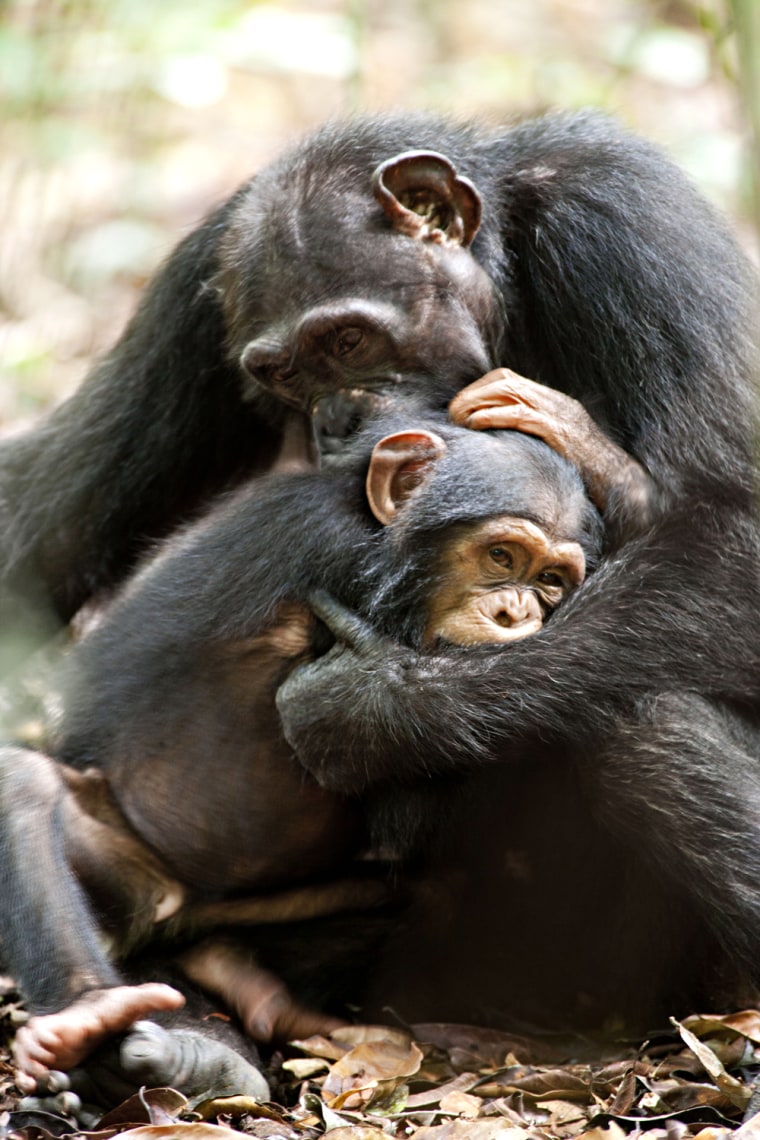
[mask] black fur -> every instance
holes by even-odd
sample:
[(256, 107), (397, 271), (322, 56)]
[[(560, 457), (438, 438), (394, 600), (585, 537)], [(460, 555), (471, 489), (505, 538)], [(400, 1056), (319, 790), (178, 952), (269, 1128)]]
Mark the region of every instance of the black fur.
[[(751, 275), (724, 226), (678, 171), (655, 149), (595, 115), (555, 116), (502, 131), (484, 131), (415, 116), (383, 117), (328, 127), (258, 176), (181, 245), (152, 285), (132, 327), (80, 392), (35, 432), (5, 445), (0, 457), (8, 622), (16, 621), (21, 595), (37, 617), (48, 598), (65, 620), (86, 597), (123, 576), (147, 541), (170, 530), (221, 488), (272, 463), (287, 416), (253, 379), (242, 380), (237, 361), (252, 341), (289, 346), (309, 306), (374, 302), (390, 305), (390, 331), (404, 349), (380, 361), (382, 374), (413, 387), (424, 405), (438, 409), (489, 365), (502, 365), (577, 397), (612, 438), (647, 468), (658, 491), (652, 530), (620, 548), (539, 636), (508, 648), (419, 655), (326, 606), (322, 613), (348, 644), (295, 674), (279, 692), (284, 727), (302, 762), (327, 784), (358, 792), (416, 784), (421, 774), (468, 773), (474, 765), (493, 763), (493, 789), (509, 781), (507, 760), (534, 755), (537, 778), (580, 796), (580, 821), (601, 820), (595, 858), (577, 860), (580, 879), (613, 848), (646, 864), (723, 943), (726, 962), (756, 975), (760, 925), (760, 844), (755, 806), (760, 789), (757, 739), (760, 621), (756, 503), (755, 292)], [(471, 253), (491, 281), (491, 304), (425, 278), (411, 241), (393, 232), (368, 188), (376, 164), (410, 147), (442, 150), (479, 189), (486, 209)], [(355, 373), (309, 353), (294, 375), (302, 403), (324, 384), (373, 382), (375, 373)], [(454, 313), (450, 340), (404, 324), (423, 287), (432, 312)], [(403, 807), (384, 816), (390, 835), (421, 813)], [(722, 875), (704, 874), (705, 850), (721, 851)], [(645, 910), (649, 887), (640, 883), (630, 897)], [(214, 616), (229, 622), (222, 592)], [(657, 989), (661, 999), (675, 991), (666, 978)], [(650, 774), (645, 795), (640, 788), (639, 765)], [(701, 822), (698, 836), (688, 825), (695, 809)], [(288, 378), (291, 349), (279, 364)], [(664, 950), (670, 980), (678, 970)], [(525, 811), (543, 809), (535, 794)]]
[[(75, 769), (101, 770), (118, 813), (192, 898), (242, 898), (349, 872), (366, 833), (355, 825), (356, 805), (342, 800), (329, 818), (331, 830), (319, 849), (299, 864), (300, 839), (314, 821), (294, 814), (289, 803), (305, 780), (280, 732), (268, 662), (274, 654), (281, 675), (293, 666), (259, 636), (277, 621), (282, 602), (306, 602), (315, 591), (329, 591), (368, 617), (379, 612), (390, 629), (396, 605), (398, 633), (419, 646), (424, 628), (424, 609), (438, 583), (440, 562), (457, 527), (505, 515), (527, 517), (557, 537), (582, 543), (590, 569), (599, 561), (602, 523), (576, 471), (541, 441), (512, 432), (478, 435), (437, 418), (429, 424), (447, 442), (447, 451), (386, 528), (368, 510), (364, 480), (373, 445), (388, 432), (420, 428), (419, 414), (374, 423), (332, 466), (318, 473), (272, 476), (253, 481), (215, 506), (206, 518), (176, 536), (132, 579), (97, 628), (82, 640), (63, 665), (63, 714), (51, 739), (51, 755)], [(4, 965), (19, 982), (33, 1012), (56, 1012), (84, 993), (121, 982), (112, 959), (130, 969), (135, 949), (177, 935), (186, 944), (197, 937), (193, 918), (153, 925), (150, 886), (135, 897), (136, 861), (120, 872), (109, 860), (114, 835), (103, 828), (96, 851), (77, 864), (78, 838), (88, 831), (79, 817), (72, 836), (65, 791), (46, 757), (7, 748), (0, 751), (0, 884), (6, 901), (0, 921)], [(316, 983), (348, 999), (353, 994), (336, 984), (337, 963), (323, 964)], [(113, 937), (112, 955), (98, 941), (101, 926)], [(377, 939), (371, 915), (365, 945)], [(292, 771), (292, 778), (276, 783), (282, 770)], [(379, 586), (392, 584), (378, 604)], [(325, 806), (303, 801), (315, 813)]]
[[(260, 387), (242, 379), (237, 359), (244, 345), (263, 328), (296, 319), (307, 301), (383, 297), (402, 308), (415, 283), (399, 273), (399, 253), (416, 244), (393, 233), (370, 193), (370, 176), (377, 163), (411, 147), (443, 150), (479, 188), (486, 210), (471, 251), (493, 282), (498, 312), (490, 315), (481, 343), (449, 359), (417, 329), (417, 352), (427, 371), (413, 382), (429, 405), (440, 406), (487, 364), (501, 364), (578, 397), (614, 438), (653, 473), (667, 504), (691, 487), (740, 509), (753, 493), (751, 378), (754, 361), (746, 320), (754, 300), (747, 270), (720, 220), (658, 151), (596, 115), (559, 115), (495, 132), (419, 116), (376, 117), (326, 127), (251, 181), (182, 242), (157, 276), (124, 336), (77, 393), (32, 432), (4, 443), (0, 455), (3, 533), (2, 573), (7, 589), (39, 612), (47, 597), (65, 621), (89, 595), (123, 576), (145, 544), (177, 525), (213, 493), (273, 463), (284, 412)], [(4, 628), (19, 624), (17, 605), (6, 603)]]

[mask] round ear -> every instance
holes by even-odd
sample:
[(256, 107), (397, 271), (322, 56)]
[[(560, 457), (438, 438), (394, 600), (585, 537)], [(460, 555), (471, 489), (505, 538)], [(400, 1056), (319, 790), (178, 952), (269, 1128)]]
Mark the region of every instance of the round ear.
[(445, 454), (446, 446), (442, 438), (435, 433), (424, 430), (411, 430), (392, 434), (379, 441), (373, 449), (366, 481), (366, 495), (372, 514), (384, 525), (389, 524), (414, 489), (422, 483), (433, 466)]
[(375, 196), (396, 229), (408, 236), (450, 245), (469, 246), (479, 228), (482, 209), (480, 196), (474, 185), (466, 178), (458, 177), (454, 166), (444, 155), (426, 151), (408, 151), (378, 165), (373, 175), (373, 188)]

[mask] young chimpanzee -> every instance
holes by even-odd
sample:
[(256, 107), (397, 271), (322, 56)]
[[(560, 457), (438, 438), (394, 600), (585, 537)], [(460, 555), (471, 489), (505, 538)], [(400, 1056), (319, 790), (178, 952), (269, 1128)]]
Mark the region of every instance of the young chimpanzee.
[[(314, 591), (327, 590), (412, 645), (506, 643), (535, 633), (596, 566), (601, 552), (602, 522), (574, 468), (539, 440), (510, 431), (480, 436), (440, 420), (433, 431), (409, 418), (380, 421), (322, 473), (274, 476), (253, 482), (167, 546), (136, 576), (96, 630), (68, 658), (64, 712), (50, 751), (56, 759), (6, 750), (3, 760), (0, 882), (12, 901), (0, 924), (5, 960), (37, 1014), (19, 1033), (15, 1050), (23, 1084), (45, 1079), (49, 1070), (74, 1068), (104, 1039), (151, 1012), (179, 1005), (179, 994), (163, 985), (123, 985), (113, 964), (148, 941), (183, 938), (191, 943), (178, 960), (192, 980), (221, 995), (258, 1040), (301, 1036), (336, 1023), (299, 1005), (272, 975), (243, 960), (229, 941), (197, 940), (221, 927), (322, 914), (388, 900), (386, 879), (358, 875), (355, 858), (366, 844), (358, 803), (323, 791), (298, 766), (280, 731), (274, 700), (276, 689), (295, 663), (314, 657), (315, 621), (303, 604)], [(202, 1048), (197, 1072), (185, 1084), (204, 1080)], [(100, 931), (109, 935), (111, 954), (100, 949)]]

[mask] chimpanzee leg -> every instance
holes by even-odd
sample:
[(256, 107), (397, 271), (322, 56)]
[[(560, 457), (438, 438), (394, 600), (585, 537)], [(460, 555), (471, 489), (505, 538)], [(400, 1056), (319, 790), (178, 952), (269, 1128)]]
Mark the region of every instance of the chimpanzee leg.
[(99, 945), (99, 931), (88, 902), (66, 859), (59, 809), (65, 790), (54, 762), (41, 754), (18, 748), (0, 747), (0, 894), (3, 899), (3, 912), (0, 918), (4, 964), (17, 980), (34, 1011), (59, 1010), (87, 991), (119, 984), (120, 978)]
[[(18, 748), (0, 748), (0, 897), (5, 901), (0, 926), (4, 967), (14, 975), (35, 1014), (18, 1032), (15, 1047), (19, 1087), (26, 1092), (45, 1087), (51, 1071), (76, 1067), (105, 1039), (128, 1030), (137, 1020), (157, 1011), (174, 1009), (183, 1003), (180, 994), (168, 986), (150, 982), (136, 986), (126, 985), (100, 946), (98, 927), (86, 897), (67, 862), (59, 810), (65, 790), (54, 762), (40, 754)], [(238, 1090), (266, 1096), (266, 1085), (258, 1071), (225, 1046), (191, 1030), (169, 1032), (144, 1022), (139, 1029), (127, 1034), (119, 1053), (120, 1077), (135, 1089), (146, 1083), (167, 1084), (190, 1089), (217, 1087), (221, 1068), (234, 1070)]]
[(664, 694), (641, 703), (636, 718), (622, 724), (613, 740), (596, 759), (588, 758), (580, 767), (601, 818), (627, 836), (641, 858), (653, 858), (662, 873), (693, 892), (693, 902), (731, 953), (731, 959), (745, 963), (751, 983), (760, 983), (760, 728), (753, 720), (730, 708), (712, 703), (695, 694)]
[(285, 1041), (305, 1038), (317, 1033), (325, 1034), (346, 1022), (311, 1008), (298, 1001), (277, 975), (258, 964), (251, 947), (241, 941), (226, 937), (213, 936), (188, 949), (178, 960), (185, 974), (205, 990), (219, 995), (228, 1007), (236, 1013), (249, 1036), (258, 1042)]

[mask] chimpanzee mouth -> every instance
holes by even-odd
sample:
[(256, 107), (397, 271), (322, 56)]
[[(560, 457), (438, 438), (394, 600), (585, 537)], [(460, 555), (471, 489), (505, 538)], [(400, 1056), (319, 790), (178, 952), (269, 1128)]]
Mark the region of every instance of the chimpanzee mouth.
[(346, 442), (360, 430), (368, 418), (390, 407), (391, 399), (386, 393), (360, 388), (338, 389), (317, 399), (312, 406), (311, 415), (314, 438), (321, 456), (339, 453)]

